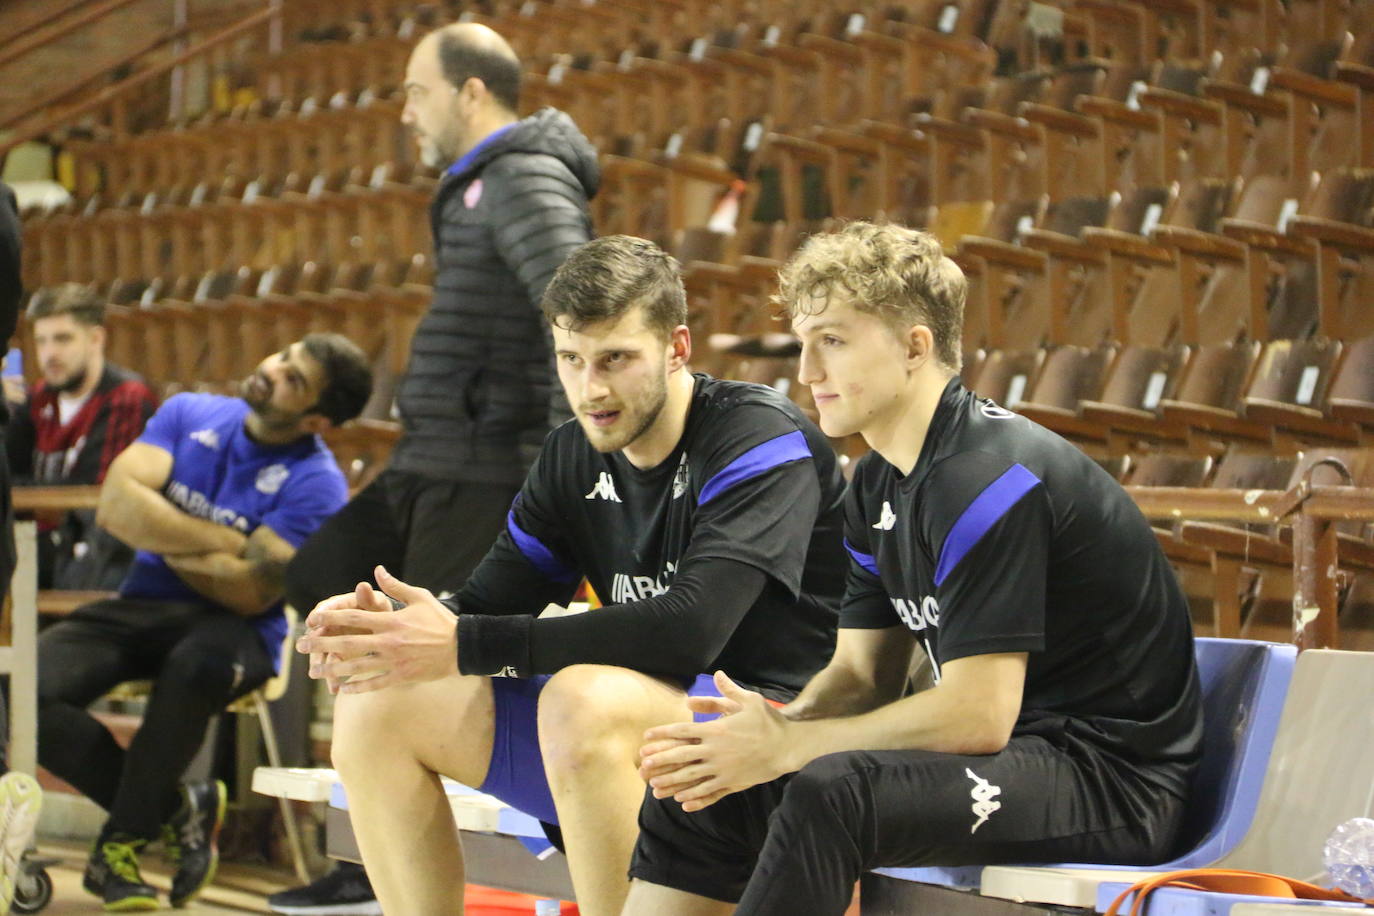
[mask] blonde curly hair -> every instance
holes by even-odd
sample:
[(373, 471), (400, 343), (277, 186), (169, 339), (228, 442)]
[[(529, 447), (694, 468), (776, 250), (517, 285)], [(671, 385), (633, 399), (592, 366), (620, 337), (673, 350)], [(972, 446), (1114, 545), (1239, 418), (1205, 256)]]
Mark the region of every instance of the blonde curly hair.
[(785, 317), (823, 313), (831, 296), (838, 291), (851, 299), (856, 309), (880, 317), (898, 334), (915, 324), (925, 325), (932, 332), (938, 361), (956, 374), (962, 363), (961, 342), (967, 282), (961, 269), (945, 255), (938, 240), (928, 233), (896, 225), (854, 221), (831, 233), (814, 235), (807, 239), (779, 271), (779, 293), (774, 300)]

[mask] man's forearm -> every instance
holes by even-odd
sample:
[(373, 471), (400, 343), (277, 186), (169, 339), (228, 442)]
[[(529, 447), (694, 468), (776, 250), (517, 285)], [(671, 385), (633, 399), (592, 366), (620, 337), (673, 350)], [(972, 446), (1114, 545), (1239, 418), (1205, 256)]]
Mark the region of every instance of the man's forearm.
[(167, 556), (220, 552), (239, 554), (247, 538), (230, 527), (194, 517), (178, 508), (157, 491), (132, 480), (117, 481), (109, 480), (102, 489), (97, 515), (97, 523), (119, 539), (132, 547)]
[(956, 754), (990, 754), (1001, 750), (1007, 742), (998, 722), (991, 721), (985, 704), (962, 692), (937, 687), (905, 698), (859, 715), (790, 722), (781, 751), (787, 772), (798, 770), (811, 761), (826, 754), (858, 750), (925, 750)]
[(260, 571), (252, 560), (222, 552), (166, 557), (167, 565), (191, 588), (206, 598), (244, 616), (253, 616), (264, 611), (281, 596), (281, 592), (264, 581)]
[(867, 712), (893, 697), (880, 696), (877, 686), (872, 679), (862, 678), (849, 667), (832, 663), (812, 677), (791, 703), (783, 707), (782, 712), (789, 719), (804, 720), (856, 715)]

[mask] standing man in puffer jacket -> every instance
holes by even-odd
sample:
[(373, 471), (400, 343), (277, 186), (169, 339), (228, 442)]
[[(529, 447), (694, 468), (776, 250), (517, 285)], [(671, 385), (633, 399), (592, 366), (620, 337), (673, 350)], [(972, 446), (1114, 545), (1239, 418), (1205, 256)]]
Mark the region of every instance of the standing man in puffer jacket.
[[(287, 599), (304, 614), (327, 596), (349, 592), (381, 563), (404, 580), (442, 594), (460, 587), (495, 539), (552, 420), (569, 416), (553, 371), (549, 332), (538, 307), (545, 287), (568, 254), (593, 237), (587, 202), (600, 183), (596, 151), (566, 114), (547, 108), (523, 119), (517, 117), (521, 76), (519, 60), (503, 37), (484, 25), (460, 22), (425, 35), (413, 50), (405, 73), (403, 123), (413, 132), (424, 164), (445, 170), (429, 214), (435, 242), (435, 281), (432, 305), (414, 334), (408, 368), (396, 395), (405, 430), (386, 469), (298, 551), (287, 573)], [(380, 913), (364, 874), (355, 866), (336, 869), (312, 885), (272, 896), (270, 904), (281, 913)]]

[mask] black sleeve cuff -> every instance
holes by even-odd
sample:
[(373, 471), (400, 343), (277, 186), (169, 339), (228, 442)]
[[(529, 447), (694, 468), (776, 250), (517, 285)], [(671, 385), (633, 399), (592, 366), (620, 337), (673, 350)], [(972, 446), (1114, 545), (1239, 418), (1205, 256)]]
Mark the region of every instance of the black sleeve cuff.
[(494, 616), (462, 613), (458, 618), (458, 673), (465, 675), (499, 675), (528, 677), (531, 670), (530, 651), (530, 634), (535, 617), (528, 615)]

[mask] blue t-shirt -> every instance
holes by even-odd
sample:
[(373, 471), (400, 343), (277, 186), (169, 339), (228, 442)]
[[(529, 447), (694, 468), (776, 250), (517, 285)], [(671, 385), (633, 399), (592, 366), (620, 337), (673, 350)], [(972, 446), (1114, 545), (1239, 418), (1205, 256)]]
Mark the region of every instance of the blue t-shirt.
[[(247, 535), (263, 524), (296, 548), (347, 501), (347, 485), (328, 448), (317, 436), (304, 437), (286, 445), (268, 446), (257, 443), (248, 436), (243, 422), (250, 409), (244, 400), (216, 395), (183, 393), (168, 399), (152, 417), (137, 441), (161, 448), (173, 456), (172, 471), (162, 493), (173, 504), (193, 516), (229, 526)], [(119, 591), (124, 598), (208, 602), (178, 577), (158, 554), (140, 550)], [(251, 620), (276, 666), (286, 623), (280, 602)]]

